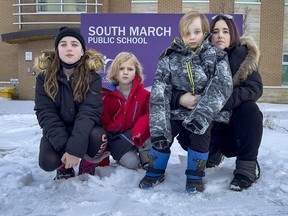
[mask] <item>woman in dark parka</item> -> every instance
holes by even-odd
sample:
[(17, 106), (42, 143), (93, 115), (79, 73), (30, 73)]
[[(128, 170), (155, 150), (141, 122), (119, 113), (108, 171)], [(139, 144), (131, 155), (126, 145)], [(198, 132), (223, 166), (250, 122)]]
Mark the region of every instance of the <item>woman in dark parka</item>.
[[(211, 167), (218, 166), (223, 159), (223, 155), (227, 157), (237, 157), (236, 162), (236, 168), (234, 171), (234, 177), (230, 185), (231, 190), (241, 191), (250, 187), (260, 176), (260, 168), (257, 159), (258, 151), (261, 142), (263, 129), (263, 116), (256, 103), (261, 96), (263, 91), (263, 86), (261, 77), (258, 71), (258, 66), (260, 55), (260, 51), (252, 38), (246, 37), (240, 38), (236, 25), (231, 15), (218, 15), (213, 18), (210, 26), (210, 30), (212, 34), (211, 41), (214, 46), (224, 50), (228, 53), (229, 61), (233, 79), (234, 90), (231, 96), (222, 110), (232, 110), (232, 115), (229, 124), (219, 123), (215, 123), (212, 129), (209, 153), (209, 158), (207, 163), (207, 167)], [(189, 107), (191, 101), (188, 94), (184, 92), (175, 92), (174, 97), (181, 102), (179, 103), (183, 106)], [(184, 149), (187, 148), (184, 140), (178, 140)]]

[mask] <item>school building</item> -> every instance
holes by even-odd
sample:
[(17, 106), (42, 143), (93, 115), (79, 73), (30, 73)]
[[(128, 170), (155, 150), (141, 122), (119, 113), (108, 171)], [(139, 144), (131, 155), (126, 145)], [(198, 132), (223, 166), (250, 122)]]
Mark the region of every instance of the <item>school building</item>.
[(253, 36), (260, 49), (261, 53), (259, 72), (261, 73), (264, 85), (264, 94), (258, 101), (276, 103), (288, 103), (288, 0), (204, 0), (200, 1), (192, 0), (1, 0), (0, 15), (1, 13), (0, 26), (0, 33), (1, 37), (0, 46), (0, 96), (7, 97), (6, 89), (11, 87), (14, 91), (11, 97), (16, 99), (29, 100), (34, 100), (35, 82), (37, 72), (33, 71), (33, 60), (35, 56), (39, 55), (42, 50), (53, 48), (53, 40), (59, 28), (63, 26), (76, 27), (80, 28), (80, 13), (185, 13), (192, 10), (198, 11), (202, 13), (243, 14), (243, 30), (245, 35)]

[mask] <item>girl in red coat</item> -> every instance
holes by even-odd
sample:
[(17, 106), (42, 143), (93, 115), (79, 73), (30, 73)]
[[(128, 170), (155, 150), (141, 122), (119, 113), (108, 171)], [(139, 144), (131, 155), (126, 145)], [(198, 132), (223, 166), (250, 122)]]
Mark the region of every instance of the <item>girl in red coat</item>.
[(131, 53), (125, 52), (121, 52), (116, 56), (109, 69), (106, 77), (111, 83), (108, 87), (103, 89), (102, 100), (103, 98), (103, 117), (102, 115), (103, 126), (107, 133), (108, 143), (108, 148), (114, 160), (115, 160), (121, 165), (130, 169), (137, 169), (140, 164), (144, 167), (148, 160), (147, 156), (150, 149), (150, 145), (149, 116), (149, 106), (150, 92), (144, 89), (143, 82), (144, 79), (142, 67), (136, 56)]

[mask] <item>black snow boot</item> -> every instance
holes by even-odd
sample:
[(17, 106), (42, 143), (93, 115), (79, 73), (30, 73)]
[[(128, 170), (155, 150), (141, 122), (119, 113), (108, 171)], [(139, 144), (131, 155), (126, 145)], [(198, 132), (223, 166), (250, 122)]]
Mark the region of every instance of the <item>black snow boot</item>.
[(66, 169), (62, 167), (58, 169), (57, 170), (56, 177), (53, 179), (56, 180), (67, 179), (73, 177), (75, 177), (75, 172), (73, 168), (70, 168)]
[(152, 188), (157, 185), (161, 183), (165, 180), (165, 172), (168, 162), (170, 155), (170, 153), (164, 153), (157, 150), (153, 148), (152, 147), (149, 154), (149, 158), (148, 167), (146, 173), (146, 174), (139, 184), (139, 188), (143, 189), (147, 189)]
[(186, 192), (190, 193), (203, 192), (204, 190), (204, 186), (203, 179), (202, 179), (205, 175), (205, 169), (207, 161), (208, 156), (208, 152), (204, 153), (199, 152), (192, 150), (189, 146), (188, 148), (187, 167), (186, 171), (185, 173), (187, 177), (186, 182)]
[(206, 168), (212, 168), (218, 166), (219, 166), (219, 165), (224, 159), (224, 155), (218, 150), (217, 152), (211, 155), (209, 155), (206, 166)]
[(230, 189), (236, 191), (241, 191), (248, 188), (259, 178), (260, 178), (260, 167), (258, 161), (244, 161), (236, 159), (236, 168), (234, 171), (234, 177), (230, 184)]
[(199, 192), (203, 192), (205, 188), (204, 187), (203, 179), (188, 179), (187, 177), (186, 182), (186, 191), (189, 193), (193, 193), (198, 191)]
[(145, 175), (143, 179), (141, 180), (139, 184), (139, 188), (143, 189), (147, 189), (152, 188), (157, 185), (158, 185), (164, 181), (165, 180), (165, 176), (166, 175), (162, 174), (159, 176), (153, 176), (155, 177)]

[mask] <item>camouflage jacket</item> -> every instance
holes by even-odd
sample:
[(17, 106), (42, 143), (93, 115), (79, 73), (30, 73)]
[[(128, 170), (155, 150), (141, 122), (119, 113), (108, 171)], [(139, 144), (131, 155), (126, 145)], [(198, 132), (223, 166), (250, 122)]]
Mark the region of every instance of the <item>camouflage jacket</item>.
[[(203, 41), (199, 48), (194, 52), (186, 46), (181, 38), (175, 38), (173, 42), (161, 55), (158, 63), (153, 85), (151, 90), (150, 107), (150, 124), (151, 140), (153, 144), (158, 142), (158, 148), (164, 148), (161, 143), (171, 143), (173, 139), (171, 132), (171, 127), (170, 120), (183, 120), (182, 125), (191, 132), (197, 134), (204, 134), (212, 121), (228, 122), (231, 114), (227, 112), (219, 113), (232, 93), (233, 87), (231, 74), (227, 54), (223, 51), (214, 47), (209, 43), (209, 34)], [(196, 94), (201, 94), (201, 98), (194, 109), (190, 110), (181, 106), (179, 109), (171, 110), (170, 106), (172, 94), (172, 89), (182, 90)]]

